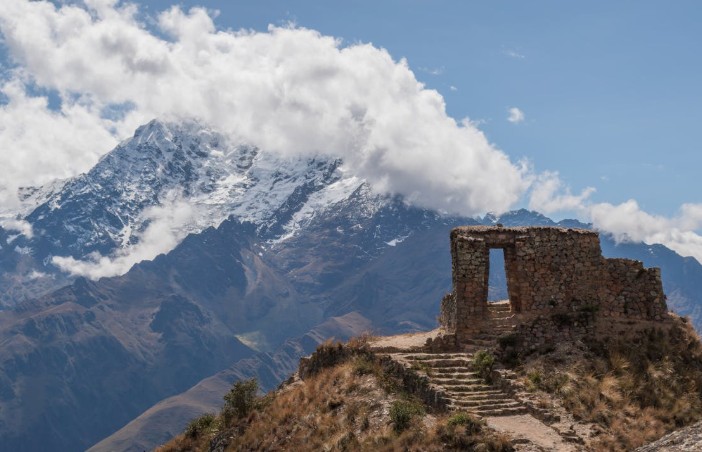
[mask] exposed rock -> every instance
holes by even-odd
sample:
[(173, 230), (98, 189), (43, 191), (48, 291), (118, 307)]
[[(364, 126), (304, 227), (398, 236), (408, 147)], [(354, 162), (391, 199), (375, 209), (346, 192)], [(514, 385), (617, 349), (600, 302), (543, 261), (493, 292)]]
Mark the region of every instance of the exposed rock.
[(656, 441), (636, 449), (636, 452), (681, 452), (702, 451), (702, 421), (673, 432)]

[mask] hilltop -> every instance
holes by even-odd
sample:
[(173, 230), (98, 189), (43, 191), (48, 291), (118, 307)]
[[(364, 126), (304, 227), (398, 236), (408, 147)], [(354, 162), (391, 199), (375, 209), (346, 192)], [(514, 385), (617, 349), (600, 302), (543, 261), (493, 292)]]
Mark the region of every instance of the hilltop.
[[(464, 356), (471, 362), (463, 363), (464, 385), (474, 385), (461, 402), (454, 399), (436, 384), (457, 360), (448, 353), (428, 353), (422, 345), (427, 334), (351, 340), (348, 344), (326, 342), (309, 357), (301, 360), (300, 369), (277, 389), (263, 396), (241, 397), (252, 389), (249, 383), (236, 383), (227, 395), (222, 411), (192, 420), (184, 432), (157, 450), (161, 452), (187, 451), (266, 450), (445, 450), (460, 449), (493, 451), (586, 450), (631, 450), (701, 419), (700, 392), (702, 385), (702, 343), (685, 319), (672, 315), (658, 328), (646, 330), (634, 348), (628, 338), (610, 336), (595, 344), (561, 344), (552, 348), (543, 348), (517, 358), (505, 352), (505, 344)], [(471, 396), (478, 401), (482, 392), (510, 402), (507, 412), (498, 413), (469, 402)], [(496, 358), (486, 375), (485, 355)]]
[[(184, 434), (166, 446), (163, 450), (239, 450), (281, 448), (310, 449), (402, 449), (433, 450), (470, 447), (479, 450), (631, 450), (702, 418), (702, 345), (689, 320), (668, 312), (659, 268), (645, 268), (640, 261), (602, 257), (598, 234), (589, 230), (551, 227), (509, 228), (497, 225), (454, 228), (450, 235), (454, 289), (441, 300), (440, 328), (431, 332), (353, 341), (348, 346), (325, 344), (310, 357), (302, 359), (297, 375), (264, 399), (253, 398), (254, 382), (236, 383), (220, 416), (208, 415), (191, 423)], [(503, 248), (509, 300), (488, 303), (489, 249)], [(335, 410), (347, 405), (366, 416), (359, 431), (355, 415), (341, 419)], [(360, 382), (355, 378), (366, 375), (374, 377)]]

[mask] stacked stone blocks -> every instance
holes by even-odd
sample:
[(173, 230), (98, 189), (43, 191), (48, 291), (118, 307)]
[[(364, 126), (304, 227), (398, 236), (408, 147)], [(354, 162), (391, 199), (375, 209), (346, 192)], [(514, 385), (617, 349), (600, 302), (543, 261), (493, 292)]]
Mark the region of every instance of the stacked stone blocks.
[(441, 323), (445, 330), (456, 335), (458, 341), (474, 336), (489, 323), (487, 295), (489, 271), (489, 249), (500, 248), (504, 250), (505, 266), (511, 311), (524, 320), (555, 312), (589, 311), (607, 317), (619, 317), (652, 320), (661, 320), (667, 311), (659, 269), (645, 269), (641, 262), (625, 259), (607, 259), (602, 256), (598, 233), (589, 230), (552, 227), (517, 227), (513, 228), (476, 226), (455, 228), (451, 233), (451, 247), (453, 274), (453, 291), (442, 303)]

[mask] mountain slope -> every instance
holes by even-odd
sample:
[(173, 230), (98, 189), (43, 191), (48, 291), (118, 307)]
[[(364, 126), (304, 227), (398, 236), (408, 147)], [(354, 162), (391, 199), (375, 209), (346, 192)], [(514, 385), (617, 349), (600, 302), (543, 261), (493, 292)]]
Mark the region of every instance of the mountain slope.
[[(0, 293), (8, 294), (7, 305), (17, 307), (0, 312), (0, 381), (0, 441), (27, 450), (82, 449), (113, 433), (163, 399), (179, 395), (204, 379), (241, 365), (268, 385), (276, 385), (289, 370), (288, 365), (328, 335), (343, 337), (350, 329), (338, 322), (319, 330), (330, 318), (354, 318), (353, 324), (384, 334), (433, 329), (441, 297), (451, 288), (448, 232), (454, 225), (498, 222), (508, 225), (553, 224), (551, 220), (534, 212), (520, 211), (478, 219), (447, 217), (433, 211), (409, 206), (401, 198), (377, 195), (366, 183), (344, 172), (338, 161), (316, 158), (282, 158), (252, 147), (231, 145), (214, 132), (194, 123), (168, 124), (156, 121), (144, 126), (88, 173), (33, 195), (38, 205), (22, 218), (33, 223), (34, 237), (20, 236), (0, 229)], [(140, 245), (145, 230), (162, 218), (155, 214), (181, 203), (193, 208), (176, 226), (191, 234), (169, 252), (136, 265), (126, 274), (93, 282), (81, 278), (66, 287), (47, 292), (71, 280), (50, 263), (53, 255), (87, 259), (92, 251), (113, 256)], [(700, 326), (702, 266), (664, 248), (638, 244), (616, 246), (603, 237), (604, 254), (642, 258), (647, 265), (660, 265), (671, 304), (692, 315), (696, 326)], [(150, 430), (178, 431), (175, 419), (185, 419), (174, 401), (167, 421), (149, 421)], [(285, 359), (265, 361), (281, 352)], [(299, 345), (286, 347), (296, 337)], [(180, 197), (169, 198), (176, 188)]]
[[(162, 398), (183, 391), (201, 379), (254, 352), (237, 340), (231, 330), (207, 305), (197, 293), (202, 288), (191, 284), (193, 273), (179, 270), (178, 254), (136, 267), (124, 277), (104, 279), (97, 283), (80, 278), (71, 285), (48, 296), (19, 305), (15, 310), (2, 312), (0, 316), (0, 336), (4, 345), (0, 351), (0, 378), (5, 389), (0, 405), (0, 432), (5, 450), (75, 450), (84, 449)], [(228, 230), (226, 247), (221, 241), (214, 248), (229, 251), (218, 275), (218, 290), (228, 290), (233, 294), (243, 294), (247, 286), (244, 265), (238, 252), (253, 231), (252, 226), (232, 225)], [(197, 266), (205, 264), (213, 255), (192, 253), (188, 256), (197, 260)], [(207, 240), (217, 240), (211, 233)]]

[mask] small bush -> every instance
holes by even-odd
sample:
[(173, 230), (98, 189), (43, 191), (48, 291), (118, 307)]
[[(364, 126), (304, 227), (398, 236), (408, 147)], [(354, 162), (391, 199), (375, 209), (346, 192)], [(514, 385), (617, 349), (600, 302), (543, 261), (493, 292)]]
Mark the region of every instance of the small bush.
[(217, 430), (217, 419), (214, 414), (207, 413), (203, 415), (189, 423), (184, 432), (185, 435), (190, 438), (195, 438), (206, 432), (210, 430), (214, 431)]
[(542, 380), (542, 376), (541, 372), (537, 370), (529, 371), (527, 375), (528, 384), (528, 388), (533, 391), (541, 388)]
[(413, 370), (420, 371), (428, 375), (428, 376), (432, 376), (432, 370), (430, 366), (427, 363), (419, 361), (414, 361), (416, 362), (412, 362), (411, 367)]
[(375, 363), (371, 359), (366, 356), (358, 356), (353, 362), (353, 369), (355, 374), (359, 376), (374, 374), (377, 372), (377, 367)]
[(465, 433), (470, 435), (474, 435), (480, 433), (483, 427), (483, 423), (479, 420), (468, 414), (463, 412), (455, 414), (448, 419), (447, 424), (450, 427), (465, 426)]
[(240, 419), (248, 415), (256, 406), (258, 398), (256, 394), (258, 389), (258, 384), (255, 378), (248, 380), (236, 382), (227, 394), (224, 396), (225, 404), (222, 411), (226, 424), (235, 419)]
[(492, 373), (495, 362), (495, 358), (493, 354), (487, 350), (481, 350), (476, 352), (473, 358), (473, 362), (472, 366), (474, 371), (478, 373), (480, 377), (484, 379), (488, 383), (492, 383)]
[(412, 419), (416, 416), (424, 414), (424, 409), (419, 403), (406, 400), (398, 400), (393, 403), (390, 409), (390, 417), (393, 423), (394, 430), (399, 433), (405, 430), (409, 425)]
[(485, 423), (465, 413), (457, 413), (448, 418), (445, 424), (439, 423), (436, 430), (436, 434), (439, 440), (446, 450), (469, 450), (474, 451), (509, 452), (514, 451), (510, 439), (503, 435), (495, 434), (484, 428)]

